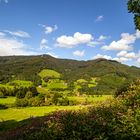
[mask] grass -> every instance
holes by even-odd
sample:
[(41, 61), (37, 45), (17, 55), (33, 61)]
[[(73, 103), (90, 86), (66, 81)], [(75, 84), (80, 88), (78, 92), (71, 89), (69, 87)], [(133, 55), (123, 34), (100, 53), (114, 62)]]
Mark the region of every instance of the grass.
[(19, 80), (15, 80), (13, 81), (8, 83), (8, 85), (11, 85), (16, 86), (14, 85), (18, 86), (16, 85), (26, 87), (33, 86), (33, 83), (30, 81)]
[(52, 89), (67, 89), (67, 84), (62, 80), (56, 79), (52, 79), (48, 81), (50, 82), (47, 83), (47, 88), (51, 90)]
[(113, 96), (111, 95), (101, 95), (103, 96), (99, 95), (100, 96), (96, 95), (92, 95), (94, 96), (84, 96), (86, 97), (82, 96), (73, 96), (68, 98), (71, 99), (76, 100), (82, 104), (83, 102), (84, 104), (86, 100), (89, 102), (94, 103), (107, 100), (108, 99), (113, 99)]
[(15, 104), (14, 103), (16, 99), (16, 97), (9, 97), (5, 98), (0, 98), (0, 104), (9, 104), (7, 105), (11, 104)]
[(40, 77), (43, 78), (47, 77), (56, 78), (60, 78), (60, 73), (57, 72), (53, 70), (47, 69), (43, 69), (39, 74)]
[(42, 107), (34, 107), (18, 108), (10, 108), (2, 110), (0, 110), (0, 121), (4, 121), (13, 120), (19, 121), (32, 117), (43, 116), (55, 111), (62, 110), (74, 110), (79, 109), (82, 107), (80, 106), (46, 106)]
[[(26, 119), (31, 117), (42, 116), (43, 116), (52, 112), (60, 110), (67, 110), (71, 109), (72, 110), (79, 109), (85, 106), (80, 106), (81, 105), (77, 106), (50, 106), (34, 107), (17, 108), (12, 108), (4, 109), (0, 110), (0, 121), (14, 120), (18, 121)], [(82, 104), (83, 101), (83, 104), (86, 100), (95, 104), (100, 101), (104, 101), (110, 98), (110, 99), (113, 98), (111, 95), (107, 95), (99, 96), (94, 95), (94, 97), (91, 96), (87, 97), (82, 96), (78, 97), (79, 96), (68, 97), (75, 100), (76, 100)], [(0, 98), (0, 103), (3, 104), (13, 104), (15, 101), (15, 97), (9, 97), (7, 98)]]

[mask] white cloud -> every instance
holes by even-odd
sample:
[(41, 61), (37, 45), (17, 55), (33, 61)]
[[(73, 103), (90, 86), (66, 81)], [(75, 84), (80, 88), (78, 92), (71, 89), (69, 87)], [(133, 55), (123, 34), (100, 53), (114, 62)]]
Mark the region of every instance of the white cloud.
[(137, 61), (140, 65), (140, 58), (138, 58)]
[(63, 35), (57, 38), (56, 41), (56, 43), (57, 41), (56, 46), (61, 47), (67, 48), (71, 48), (77, 45), (82, 44), (87, 44), (93, 40), (93, 36), (90, 34), (81, 34), (83, 33), (75, 32), (73, 36), (69, 36)]
[(56, 31), (58, 28), (58, 26), (56, 25), (52, 26), (48, 26), (43, 24), (37, 24), (42, 27), (43, 27), (45, 31), (44, 30), (45, 34), (49, 34)]
[(134, 44), (136, 40), (139, 36), (137, 35), (136, 37), (136, 34), (122, 33), (121, 35), (121, 39), (120, 40), (111, 42), (110, 45), (106, 46), (108, 45), (103, 46), (102, 49), (105, 50), (114, 50), (119, 51), (124, 50), (129, 51), (133, 49), (132, 44), (133, 46), (133, 42)]
[(92, 47), (96, 47), (94, 46), (99, 45), (103, 43), (101, 42), (96, 41), (92, 41), (88, 43), (87, 46)]
[(116, 58), (118, 57), (112, 59), (119, 62), (125, 62), (131, 60), (129, 59), (124, 57)]
[(88, 43), (87, 46), (92, 47), (94, 47), (98, 45), (104, 44), (104, 40), (108, 39), (109, 38), (111, 37), (109, 36), (100, 35), (98, 39), (95, 39), (95, 40)]
[(136, 58), (136, 54), (133, 52), (129, 52), (129, 53), (126, 51), (122, 51), (116, 54), (118, 55), (116, 56), (120, 57), (124, 57), (128, 59), (132, 59)]
[(96, 40), (101, 41), (108, 39), (109, 37), (108, 36), (100, 35), (98, 39)]
[(139, 39), (140, 37), (140, 31), (138, 30), (137, 29), (135, 36), (136, 34), (136, 38)]
[(19, 37), (24, 38), (29, 38), (30, 37), (29, 33), (19, 30), (20, 31), (13, 31), (5, 30), (5, 32), (10, 34), (10, 35)]
[(0, 32), (0, 37), (4, 37), (6, 34), (2, 32)]
[(126, 57), (118, 57), (112, 58), (111, 56), (107, 55), (97, 54), (96, 56), (92, 57), (92, 59), (105, 58), (103, 59), (114, 60), (120, 62), (125, 62), (131, 60), (128, 56), (128, 58)]
[(57, 30), (58, 29), (57, 25), (54, 25), (54, 27), (48, 26), (45, 27), (45, 33), (48, 34), (49, 34)]
[(95, 21), (98, 22), (103, 21), (104, 17), (103, 15), (99, 15), (99, 17), (98, 15)]
[(140, 49), (136, 55), (137, 61), (140, 65)]
[(16, 39), (11, 38), (1, 37), (0, 40), (0, 56), (16, 55), (26, 55), (33, 54), (33, 52), (28, 51), (27, 53), (26, 49), (29, 49), (30, 46), (27, 45), (23, 43), (23, 42)]
[(85, 51), (84, 50), (82, 51), (77, 50), (73, 52), (74, 57), (75, 56), (77, 56), (81, 57), (85, 55)]
[(57, 25), (52, 26), (42, 25), (44, 24), (39, 24), (39, 26), (43, 27), (45, 30), (45, 34), (49, 34), (57, 30), (58, 29)]
[(58, 58), (59, 56), (51, 52), (47, 52), (49, 53), (45, 53), (52, 56), (53, 57)]
[(100, 58), (109, 59), (109, 60), (113, 58), (112, 57), (107, 55), (97, 54), (96, 56), (92, 57), (92, 59), (96, 59)]
[(48, 46), (48, 40), (47, 40), (44, 38), (43, 38), (40, 43), (40, 50), (47, 49), (47, 50), (51, 50), (53, 49)]

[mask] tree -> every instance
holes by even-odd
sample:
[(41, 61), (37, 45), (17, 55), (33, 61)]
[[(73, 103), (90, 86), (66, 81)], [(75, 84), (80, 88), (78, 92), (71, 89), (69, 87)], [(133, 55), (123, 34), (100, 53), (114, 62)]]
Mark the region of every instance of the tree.
[(127, 4), (128, 4), (128, 10), (129, 12), (134, 14), (134, 20), (136, 28), (136, 29), (140, 30), (140, 0), (129, 0)]

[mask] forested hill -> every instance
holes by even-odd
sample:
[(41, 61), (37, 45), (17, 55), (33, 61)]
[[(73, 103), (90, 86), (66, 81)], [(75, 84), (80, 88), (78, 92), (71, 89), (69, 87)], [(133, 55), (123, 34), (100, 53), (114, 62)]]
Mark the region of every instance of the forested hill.
[(92, 77), (96, 78), (96, 80), (98, 84), (96, 88), (100, 90), (111, 90), (116, 88), (132, 80), (140, 77), (140, 69), (136, 67), (132, 66), (131, 67), (112, 60), (100, 59), (85, 61), (81, 61), (66, 59), (58, 59), (48, 55), (40, 55), (38, 56), (8, 56), (0, 57), (0, 82), (3, 83), (9, 82), (9, 81), (17, 79), (22, 80), (28, 80), (32, 81), (37, 85), (41, 84), (40, 83), (41, 79), (38, 74), (41, 70), (45, 69), (49, 69), (54, 70), (60, 73), (63, 80), (67, 81), (68, 85), (79, 79), (84, 79), (88, 80)]

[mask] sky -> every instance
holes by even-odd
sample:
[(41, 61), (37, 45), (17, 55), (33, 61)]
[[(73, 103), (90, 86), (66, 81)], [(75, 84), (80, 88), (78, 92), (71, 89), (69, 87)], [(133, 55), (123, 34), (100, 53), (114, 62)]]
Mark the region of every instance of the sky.
[(140, 31), (136, 30), (133, 19), (133, 14), (128, 13), (127, 6), (127, 0), (0, 0), (0, 56), (19, 55), (33, 55), (48, 54), (58, 58), (63, 58), (81, 60), (90, 60), (99, 58), (103, 58), (115, 60), (128, 65), (134, 65), (140, 67)]

